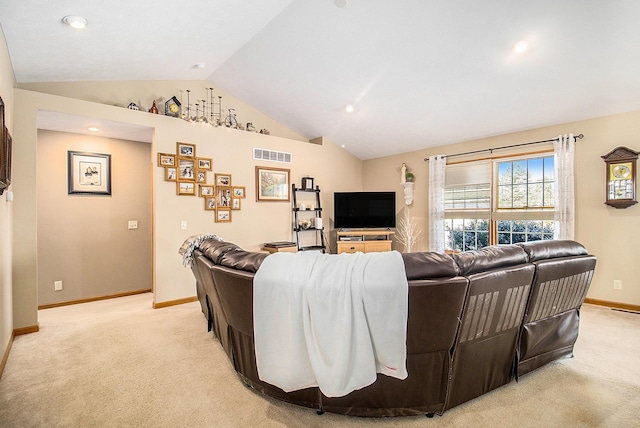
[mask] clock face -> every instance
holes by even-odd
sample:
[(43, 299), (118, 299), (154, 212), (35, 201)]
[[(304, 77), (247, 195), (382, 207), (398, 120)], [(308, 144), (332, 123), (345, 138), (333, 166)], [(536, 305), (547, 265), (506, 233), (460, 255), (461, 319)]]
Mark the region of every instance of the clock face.
[(630, 178), (631, 174), (631, 171), (630, 164), (618, 164), (612, 165), (611, 173), (613, 179), (626, 179)]
[(179, 110), (179, 107), (175, 104), (171, 104), (169, 107), (169, 109), (172, 113), (177, 114)]

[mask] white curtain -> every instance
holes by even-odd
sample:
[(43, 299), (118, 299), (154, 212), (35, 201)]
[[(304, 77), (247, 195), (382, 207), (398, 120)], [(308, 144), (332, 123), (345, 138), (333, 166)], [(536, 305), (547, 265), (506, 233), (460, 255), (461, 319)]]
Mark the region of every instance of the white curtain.
[(575, 140), (573, 134), (566, 134), (558, 137), (554, 142), (554, 164), (556, 185), (555, 186), (554, 239), (565, 239), (574, 240), (575, 209), (574, 184), (574, 152)]
[(445, 248), (444, 241), (444, 218), (445, 214), (444, 203), (445, 170), (446, 164), (446, 159), (443, 155), (429, 156), (429, 251), (444, 253)]

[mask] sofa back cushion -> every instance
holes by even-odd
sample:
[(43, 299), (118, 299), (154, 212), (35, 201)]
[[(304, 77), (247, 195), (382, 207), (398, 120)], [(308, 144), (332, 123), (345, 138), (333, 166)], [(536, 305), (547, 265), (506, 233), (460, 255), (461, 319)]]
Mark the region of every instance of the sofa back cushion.
[(476, 250), (455, 254), (452, 256), (456, 263), (460, 271), (460, 275), (466, 276), (485, 271), (522, 264), (527, 262), (527, 254), (519, 245), (495, 245)]
[(406, 276), (409, 281), (413, 280), (442, 278), (451, 278), (457, 276), (459, 271), (455, 261), (449, 255), (432, 252), (417, 252), (413, 253), (403, 253), (402, 256), (405, 266)]
[(542, 241), (533, 241), (517, 244), (519, 246), (527, 253), (528, 259), (531, 262), (542, 260), (565, 257), (587, 255), (588, 253), (585, 247), (575, 241), (567, 240), (546, 240)]

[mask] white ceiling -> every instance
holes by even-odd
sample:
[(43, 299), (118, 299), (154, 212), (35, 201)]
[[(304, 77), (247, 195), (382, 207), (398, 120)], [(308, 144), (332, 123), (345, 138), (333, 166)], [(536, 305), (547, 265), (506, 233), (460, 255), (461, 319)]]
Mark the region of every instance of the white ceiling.
[[(640, 0), (538, 0), (534, 2), (498, 0), (349, 0), (347, 6), (339, 9), (332, 0), (193, 0), (189, 1), (149, 0), (113, 0), (102, 2), (74, 0), (24, 0), (0, 2), (0, 20), (18, 82), (96, 80), (208, 80), (308, 138), (324, 136), (364, 159), (517, 131), (640, 109)], [(86, 29), (75, 31), (60, 23), (63, 15), (82, 15), (89, 21)], [(511, 47), (522, 38), (530, 41), (533, 49), (518, 57)], [(347, 115), (344, 106), (354, 104), (355, 112)], [(193, 68), (196, 63), (206, 63), (205, 69)]]

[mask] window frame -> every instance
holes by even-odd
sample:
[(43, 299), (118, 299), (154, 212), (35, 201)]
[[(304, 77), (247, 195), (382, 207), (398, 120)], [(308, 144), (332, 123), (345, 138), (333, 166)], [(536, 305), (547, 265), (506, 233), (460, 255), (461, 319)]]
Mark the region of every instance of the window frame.
[[(544, 166), (544, 158), (554, 157), (553, 149), (544, 150), (522, 153), (515, 153), (478, 159), (455, 162), (447, 165), (446, 167), (470, 163), (488, 162), (490, 170), (489, 181), (489, 187), (490, 195), (489, 208), (475, 208), (471, 209), (461, 208), (455, 208), (445, 209), (444, 217), (445, 221), (453, 219), (478, 220), (488, 219), (489, 235), (489, 245), (498, 244), (499, 233), (498, 228), (498, 221), (542, 221), (544, 231), (545, 222), (549, 222), (553, 225), (555, 206), (498, 208), (499, 202), (499, 164), (506, 161), (528, 160), (541, 158)], [(450, 242), (445, 235), (445, 244), (446, 252), (456, 252)], [(554, 187), (557, 181), (555, 175), (555, 158), (554, 163), (552, 184)], [(545, 175), (543, 170), (543, 179), (542, 183), (544, 192)], [(445, 195), (448, 186), (445, 181)], [(524, 184), (529, 185), (528, 177)], [(445, 226), (445, 234), (449, 232)], [(543, 233), (542, 238), (548, 235)], [(510, 241), (514, 241), (512, 236)], [(526, 232), (528, 238), (529, 233)]]

